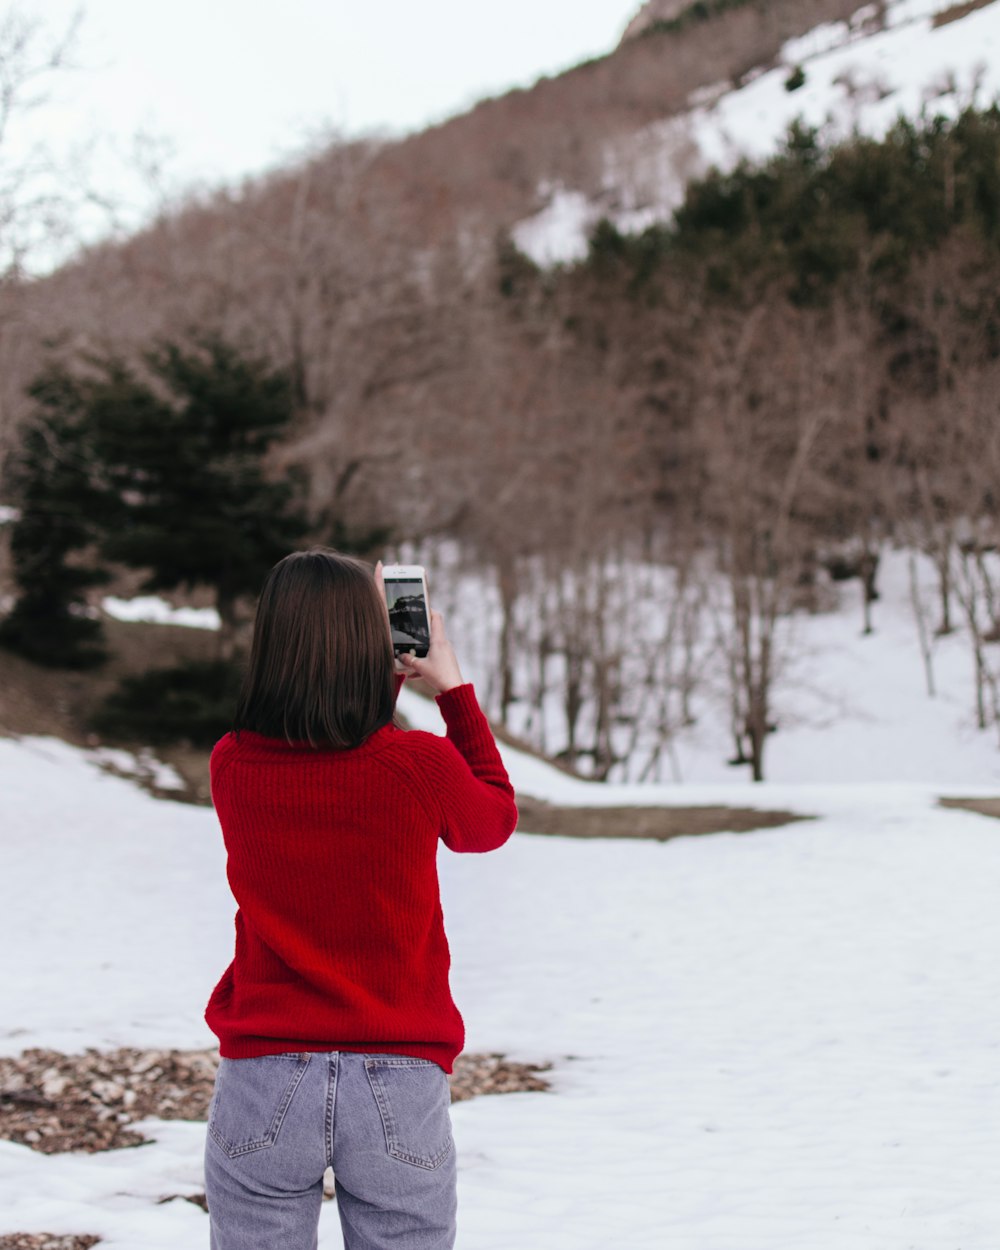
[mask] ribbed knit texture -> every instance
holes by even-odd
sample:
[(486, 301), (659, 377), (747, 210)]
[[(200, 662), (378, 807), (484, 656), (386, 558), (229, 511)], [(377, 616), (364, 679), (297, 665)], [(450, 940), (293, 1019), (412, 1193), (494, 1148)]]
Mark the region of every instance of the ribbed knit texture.
[(455, 852), (486, 852), (504, 844), (517, 820), (513, 793), (490, 728), (468, 683), (438, 697), (448, 737), (384, 726), (354, 750), (316, 750), (249, 733), (229, 734), (216, 745), (211, 758), (212, 794), (228, 853), (228, 878), (237, 903), (235, 958), (212, 993), (205, 1015), (225, 1058), (242, 1058), (283, 1052), (341, 1050), (398, 1053), (433, 1060), (449, 1073), (464, 1041), (464, 1026), (448, 985), (450, 956), (444, 929), (436, 867), (439, 837)]

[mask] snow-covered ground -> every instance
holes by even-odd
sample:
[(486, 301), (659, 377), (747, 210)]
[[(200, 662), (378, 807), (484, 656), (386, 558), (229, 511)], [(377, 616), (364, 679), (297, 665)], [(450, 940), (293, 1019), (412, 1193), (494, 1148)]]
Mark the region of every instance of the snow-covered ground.
[(111, 596), (104, 597), (101, 605), (104, 611), (113, 618), (121, 621), (179, 625), (191, 628), (218, 630), (220, 626), (219, 614), (215, 608), (198, 608), (187, 606), (175, 607), (162, 597), (154, 595), (145, 595), (127, 599)]
[[(736, 90), (726, 83), (696, 92), (687, 111), (653, 124), (606, 149), (604, 189), (596, 198), (560, 185), (539, 188), (546, 207), (513, 229), (516, 245), (541, 266), (573, 262), (586, 256), (590, 232), (601, 217), (611, 217), (623, 231), (640, 231), (656, 221), (669, 220), (683, 200), (687, 183), (714, 167), (728, 172), (742, 159), (762, 160), (775, 153), (795, 120), (817, 127), (833, 142), (856, 132), (880, 138), (901, 115), (914, 120), (924, 115), (953, 117), (970, 105), (985, 107), (1000, 96), (1000, 4), (995, 0), (964, 13), (956, 0), (888, 0), (883, 30), (875, 3), (860, 7), (851, 21), (825, 24), (783, 46), (777, 66), (759, 73)], [(804, 84), (792, 92), (785, 88), (792, 72), (802, 69)]]
[[(443, 851), (440, 863), (457, 998), (467, 1018), (469, 1048), (552, 1062), (552, 1092), (476, 1099), (453, 1108), (460, 1153), (461, 1250), (965, 1250), (995, 1250), (1000, 1243), (1000, 1002), (996, 980), (1000, 826), (987, 818), (937, 807), (935, 786), (914, 784), (756, 787), (740, 793), (751, 804), (790, 807), (819, 819), (776, 830), (649, 843), (517, 836), (495, 855), (459, 857)], [(153, 799), (82, 752), (48, 739), (0, 740), (0, 1049), (211, 1045), (200, 1012), (230, 953), (232, 925), (220, 838), (212, 811)], [(46, 1156), (0, 1141), (0, 1231), (90, 1232), (117, 1250), (207, 1247), (207, 1218), (192, 1204), (158, 1198), (200, 1191), (204, 1125), (151, 1121), (152, 1146), (95, 1155)], [(719, 786), (599, 787), (567, 778), (535, 759), (504, 750), (515, 787), (562, 803), (693, 803), (731, 799)], [(436, 709), (404, 690), (405, 711), (414, 721), (441, 728)], [(335, 1210), (327, 1203), (320, 1228), (322, 1250), (341, 1246)]]
[[(873, 633), (863, 636), (861, 586), (857, 580), (826, 587), (832, 597), (830, 611), (797, 614), (782, 620), (779, 638), (780, 672), (774, 684), (772, 715), (778, 731), (768, 737), (765, 753), (765, 777), (783, 783), (927, 781), (942, 785), (1000, 783), (1000, 727), (976, 728), (973, 654), (958, 602), (953, 604), (954, 633), (931, 639), (935, 695), (928, 694), (911, 594), (908, 551), (884, 549), (878, 572), (879, 601), (873, 607)], [(744, 788), (752, 786), (749, 769), (728, 764), (733, 753), (725, 659), (711, 647), (711, 613), (703, 612), (696, 656), (697, 684), (691, 701), (695, 724), (678, 728), (660, 770), (661, 780)], [(467, 673), (494, 717), (499, 711), (496, 670), (500, 621), (496, 587), (450, 562), (448, 552), (421, 552), (414, 548), (408, 556), (428, 561), (431, 599), (443, 612)], [(670, 608), (669, 570), (650, 572), (652, 592), (639, 594), (636, 570), (627, 567), (606, 615), (608, 633), (625, 630), (622, 649), (635, 651), (635, 639), (629, 632), (644, 618), (655, 628)], [(545, 702), (545, 750), (552, 754), (565, 744), (565, 720), (557, 657), (550, 662), (550, 686)], [(937, 579), (929, 559), (918, 558), (917, 591), (932, 633), (938, 620)], [(510, 709), (509, 729), (540, 746), (529, 700), (521, 700)], [(514, 690), (521, 695), (537, 680), (531, 651), (516, 657)], [(640, 735), (635, 758), (615, 770), (631, 779), (641, 774), (649, 733)], [(988, 664), (1000, 669), (997, 644), (986, 648)], [(632, 728), (625, 724), (614, 729), (620, 743), (628, 742)], [(630, 592), (642, 604), (639, 614), (628, 601)], [(537, 612), (537, 605), (526, 603), (521, 617)], [(540, 630), (529, 624), (522, 631), (531, 638)], [(586, 714), (579, 740), (586, 742)]]
[[(953, 606), (955, 632), (932, 640), (935, 695), (928, 694), (910, 581), (910, 551), (886, 549), (881, 556), (873, 633), (861, 635), (861, 588), (857, 580), (824, 587), (832, 602), (829, 611), (791, 615), (780, 626), (780, 672), (774, 687), (773, 718), (778, 729), (765, 746), (765, 775), (784, 784), (923, 780), (936, 785), (1000, 784), (1000, 726), (976, 727), (973, 653), (958, 601)], [(501, 616), (491, 579), (466, 569), (459, 552), (446, 545), (430, 551), (407, 550), (407, 559), (430, 562), (432, 600), (444, 613), (466, 672), (491, 715), (498, 715), (496, 670)], [(732, 744), (724, 660), (703, 636), (697, 647), (697, 684), (691, 703), (695, 724), (679, 726), (652, 779), (744, 788), (751, 785), (750, 768), (731, 766)], [(217, 629), (216, 610), (174, 606), (154, 595), (128, 600), (104, 599), (104, 610), (124, 621), (139, 620)], [(565, 744), (565, 718), (556, 663), (545, 705), (546, 739), (540, 742), (529, 699), (511, 705), (508, 728), (532, 744), (554, 752)], [(95, 757), (121, 772), (150, 777), (161, 790), (181, 784), (148, 755), (130, 761), (127, 753), (103, 749)], [(938, 610), (938, 583), (931, 560), (918, 556), (918, 592), (932, 633)], [(651, 729), (640, 733), (634, 758), (616, 767), (612, 779), (639, 777), (655, 736)], [(659, 587), (646, 615), (662, 616), (670, 593), (669, 570), (650, 574)], [(534, 679), (522, 654), (516, 684), (521, 693)], [(992, 643), (985, 651), (1000, 680), (1000, 648)], [(628, 569), (619, 597), (634, 591), (635, 572)], [(621, 742), (631, 737), (631, 726), (615, 727)], [(538, 609), (526, 600), (521, 616)], [(420, 718), (420, 700), (415, 701), (414, 717)], [(711, 631), (706, 613), (701, 632)]]
[[(976, 725), (973, 654), (958, 602), (953, 603), (954, 632), (931, 640), (935, 694), (928, 694), (912, 600), (909, 551), (887, 548), (881, 554), (873, 633), (862, 636), (861, 584), (856, 580), (826, 587), (832, 607), (816, 614), (799, 613), (781, 622), (780, 671), (774, 685), (772, 713), (778, 731), (768, 738), (764, 759), (767, 779), (784, 783), (920, 781), (942, 786), (1000, 783), (1000, 725), (981, 730)], [(399, 558), (429, 564), (433, 605), (443, 611), (466, 672), (491, 716), (500, 715), (496, 668), (501, 620), (497, 591), (490, 577), (469, 571), (454, 543), (407, 547)], [(709, 614), (704, 612), (696, 656), (697, 684), (691, 702), (695, 723), (678, 728), (652, 779), (744, 788), (752, 784), (749, 769), (729, 765), (733, 750), (724, 659), (712, 648)], [(555, 753), (565, 744), (565, 721), (557, 658), (553, 656), (544, 715), (547, 730), (542, 741), (530, 701), (521, 697), (509, 710), (508, 728), (527, 742)], [(105, 598), (102, 608), (119, 619), (219, 628), (215, 610), (174, 607), (156, 596), (125, 600)], [(148, 756), (130, 762), (124, 754), (103, 750), (98, 756), (119, 771), (151, 776), (161, 790), (177, 784)], [(937, 576), (929, 558), (917, 557), (917, 592), (932, 632), (937, 620)], [(671, 593), (669, 569), (643, 572), (653, 590), (647, 615), (655, 638)], [(627, 598), (636, 592), (636, 571), (628, 567), (609, 609), (609, 630), (633, 627)], [(639, 735), (633, 758), (616, 767), (613, 780), (639, 776), (654, 744), (651, 727)], [(538, 634), (537, 604), (527, 595), (518, 609), (518, 630), (525, 638)], [(522, 650), (515, 663), (516, 692), (522, 695), (535, 679), (534, 660)], [(988, 646), (987, 660), (1000, 676), (998, 645)], [(619, 725), (614, 732), (622, 745), (632, 737), (630, 725)], [(635, 639), (626, 636), (623, 649), (635, 648)], [(420, 700), (413, 701), (414, 717), (421, 716)]]

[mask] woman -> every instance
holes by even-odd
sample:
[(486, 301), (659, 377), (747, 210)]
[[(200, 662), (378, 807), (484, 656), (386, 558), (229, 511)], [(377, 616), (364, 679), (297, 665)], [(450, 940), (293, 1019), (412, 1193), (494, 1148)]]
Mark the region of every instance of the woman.
[[(513, 791), (471, 684), (465, 684), (439, 613), (431, 613), (431, 643), (426, 659), (403, 656), (404, 673), (397, 679), (380, 574), (359, 561), (324, 549), (291, 554), (271, 569), (259, 600), (252, 651), (232, 731), (215, 746), (211, 762), (212, 793), (227, 848), (229, 881), (237, 903), (235, 957), (211, 996), (205, 1018), (220, 1040), (221, 1061), (208, 1123), (206, 1182), (213, 1250), (311, 1250), (316, 1246), (325, 1168), (332, 1165), (346, 1250), (448, 1250), (455, 1238), (455, 1158), (450, 1129), (448, 1073), (464, 1041), (463, 1025), (448, 985), (449, 960), (436, 873), (438, 839), (454, 851), (483, 852), (502, 846), (517, 822)], [(396, 692), (407, 675), (422, 678), (436, 694), (448, 737), (402, 731), (393, 724)]]

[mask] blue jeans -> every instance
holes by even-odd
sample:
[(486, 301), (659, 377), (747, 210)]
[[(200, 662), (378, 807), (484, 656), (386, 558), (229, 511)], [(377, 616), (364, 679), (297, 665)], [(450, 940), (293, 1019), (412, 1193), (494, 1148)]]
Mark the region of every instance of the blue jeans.
[(221, 1062), (210, 1109), (206, 1151), (206, 1191), (210, 1217), (212, 1250), (312, 1250), (316, 1248), (325, 1168), (333, 1167), (345, 1250), (451, 1250), (455, 1240), (456, 1166), (451, 1130), (449, 1086), (444, 1071), (433, 1062), (401, 1055), (303, 1052)]

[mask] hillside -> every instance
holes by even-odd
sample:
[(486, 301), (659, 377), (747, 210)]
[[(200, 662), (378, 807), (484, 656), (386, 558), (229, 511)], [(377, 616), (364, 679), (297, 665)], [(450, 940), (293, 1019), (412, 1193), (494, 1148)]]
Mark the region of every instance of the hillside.
[[(352, 505), (371, 483), (365, 467), (353, 472), (352, 428), (369, 420), (384, 424), (386, 403), (406, 427), (427, 408), (469, 404), (461, 374), (470, 326), (491, 321), (497, 241), (510, 234), (539, 263), (579, 258), (597, 218), (607, 215), (629, 231), (670, 216), (690, 178), (746, 155), (758, 158), (776, 150), (789, 122), (800, 114), (838, 134), (853, 127), (881, 131), (900, 110), (913, 116), (924, 104), (949, 110), (994, 92), (990, 55), (999, 5), (984, 3), (954, 5), (942, 0), (896, 0), (859, 9), (853, 0), (774, 0), (763, 3), (694, 4), (683, 11), (709, 17), (649, 25), (601, 57), (397, 142), (359, 141), (333, 147), (268, 179), (180, 206), (134, 238), (96, 248), (46, 281), (6, 293), (0, 340), (0, 457), (24, 408), (23, 389), (45, 352), (109, 348), (126, 353), (156, 337), (208, 325), (294, 368), (303, 408), (301, 435), (289, 455), (309, 463), (317, 503), (338, 494), (345, 471), (353, 480)], [(800, 90), (784, 89), (795, 68), (806, 74)], [(388, 428), (379, 436), (390, 448), (399, 434)]]
[(691, 93), (710, 84), (737, 83), (757, 67), (771, 64), (785, 42), (823, 22), (850, 17), (855, 0), (776, 0), (742, 6), (684, 29), (625, 40), (608, 55), (479, 105), (459, 117), (397, 142), (358, 141), (317, 153), (314, 159), (257, 183), (178, 208), (134, 238), (94, 249), (59, 273), (17, 296), (1, 342), (0, 435), (23, 411), (22, 387), (36, 366), (42, 342), (65, 349), (110, 344), (123, 351), (156, 335), (208, 322), (299, 368), (309, 409), (329, 434), (345, 408), (355, 412), (370, 382), (348, 384), (348, 395), (332, 383), (340, 370), (352, 374), (348, 357), (359, 333), (385, 337), (388, 357), (407, 328), (403, 315), (387, 326), (387, 302), (402, 298), (431, 316), (457, 280), (472, 282), (477, 305), (487, 298), (478, 279), (491, 267), (496, 237), (546, 205), (551, 187), (567, 186), (597, 195), (605, 181), (608, 149), (685, 106)]
[(608, 176), (598, 194), (569, 182), (554, 188), (549, 204), (538, 214), (519, 223), (513, 232), (518, 245), (540, 265), (584, 257), (590, 233), (600, 216), (611, 217), (623, 230), (638, 231), (656, 221), (667, 221), (683, 201), (687, 185), (713, 168), (728, 172), (742, 160), (764, 161), (776, 152), (795, 121), (817, 129), (828, 144), (858, 134), (883, 137), (898, 117), (953, 117), (968, 106), (986, 107), (1000, 95), (1000, 6), (992, 0), (952, 3), (947, 0), (890, 0), (885, 5), (860, 7), (847, 21), (828, 20), (783, 44), (772, 65), (761, 59), (741, 81), (722, 78), (705, 89), (691, 92), (683, 108), (665, 114), (608, 147)]
[[(379, 529), (392, 552), (448, 553), (450, 586), (476, 586), (478, 614), (467, 627), (481, 658), (477, 676), (497, 720), (597, 777), (696, 776), (755, 753), (787, 724), (780, 643), (787, 622), (826, 613), (834, 568), (875, 603), (880, 560), (901, 603), (908, 593), (896, 553), (920, 553), (923, 646), (974, 657), (974, 694), (957, 696), (987, 729), (1000, 717), (1000, 680), (991, 643), (1000, 633), (995, 495), (1000, 321), (1000, 114), (985, 108), (992, 81), (984, 67), (974, 100), (966, 90), (997, 32), (1000, 4), (898, 0), (851, 14), (849, 6), (720, 2), (656, 21), (603, 57), (400, 142), (342, 144), (264, 182), (178, 210), (126, 244), (103, 246), (52, 278), (12, 294), (22, 305), (0, 339), (7, 414), (43, 350), (75, 361), (92, 348), (126, 355), (164, 335), (215, 330), (289, 368), (298, 406), (297, 424), (270, 467), (302, 474), (316, 540), (362, 546)], [(691, 702), (697, 674), (717, 687), (711, 718)], [(782, 776), (818, 765), (819, 742)], [(881, 758), (845, 744), (839, 762)], [(694, 723), (711, 726), (703, 746), (689, 751)], [(872, 135), (831, 147), (856, 122)], [(947, 698), (966, 689), (966, 676), (948, 677)], [(723, 167), (690, 185), (682, 171)], [(553, 239), (572, 263), (550, 266)], [(843, 705), (864, 704), (856, 689), (842, 689)]]

